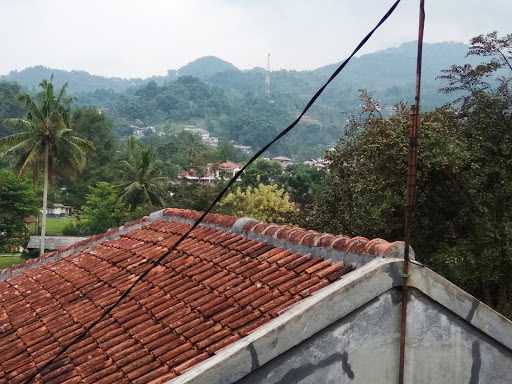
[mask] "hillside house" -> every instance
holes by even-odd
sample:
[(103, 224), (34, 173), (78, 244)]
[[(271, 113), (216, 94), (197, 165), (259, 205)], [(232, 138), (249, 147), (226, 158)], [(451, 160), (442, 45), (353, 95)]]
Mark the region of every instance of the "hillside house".
[(253, 151), (252, 147), (247, 145), (236, 144), (234, 141), (231, 141), (231, 143), (233, 146), (235, 148), (239, 150), (245, 154), (251, 154)]
[(329, 163), (329, 161), (322, 158), (318, 158), (320, 159), (311, 159), (303, 162), (304, 166), (305, 165), (319, 169), (325, 169), (328, 167)]
[(196, 183), (207, 184), (213, 183), (222, 180), (227, 180), (233, 177), (241, 168), (240, 164), (229, 161), (224, 162), (219, 164), (209, 164), (203, 169), (191, 169), (180, 172), (179, 178), (184, 181)]
[[(140, 220), (0, 272), (0, 383), (21, 383), (36, 372), (38, 383), (89, 383), (250, 384), (397, 383), (400, 330), (400, 291), (403, 284), (403, 244), (379, 239), (351, 238), (261, 222), (253, 219), (211, 214), (158, 266), (154, 262), (188, 230), (201, 212), (166, 208)], [(405, 372), (405, 383), (512, 383), (512, 323), (508, 320), (420, 263), (412, 262), (408, 282), (410, 295), (408, 303)], [(128, 297), (82, 339), (53, 361), (59, 351), (102, 314), (149, 267), (150, 271)]]
[(178, 177), (180, 180), (191, 183), (208, 184), (215, 183), (218, 179), (214, 173), (208, 167), (203, 170), (191, 169), (185, 170), (180, 173)]
[(230, 179), (234, 177), (237, 172), (241, 170), (241, 166), (240, 164), (229, 161), (225, 161), (225, 162), (219, 164), (217, 168), (219, 177), (225, 179)]
[(278, 157), (273, 157), (271, 160), (275, 161), (280, 164), (283, 168), (285, 168), (292, 164), (293, 164), (291, 159), (287, 157), (283, 156), (276, 156)]
[(215, 136), (211, 136), (208, 130), (191, 125), (189, 125), (184, 128), (184, 131), (197, 135), (200, 137), (202, 143), (209, 146), (213, 147), (217, 147), (219, 143), (219, 139)]
[(48, 207), (47, 210), (47, 215), (50, 216), (68, 216), (72, 214), (73, 208), (70, 206), (65, 205), (60, 203), (55, 203)]

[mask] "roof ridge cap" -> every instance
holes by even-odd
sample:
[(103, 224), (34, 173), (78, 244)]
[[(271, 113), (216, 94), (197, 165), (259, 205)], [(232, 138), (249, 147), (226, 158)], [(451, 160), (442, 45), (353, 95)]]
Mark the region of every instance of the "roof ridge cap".
[[(288, 249), (292, 248), (302, 253), (317, 249), (316, 254), (321, 247), (325, 252), (357, 255), (365, 258), (372, 257), (403, 258), (405, 242), (401, 241), (389, 242), (380, 238), (369, 239), (362, 236), (351, 237), (339, 234), (324, 233), (284, 224), (269, 223), (248, 217), (239, 218), (217, 213), (208, 213), (202, 222), (208, 224), (258, 240)], [(177, 208), (165, 208), (162, 216), (174, 217), (190, 221), (195, 221), (201, 217), (202, 212), (194, 210)], [(409, 252), (414, 260), (414, 251), (411, 247)]]

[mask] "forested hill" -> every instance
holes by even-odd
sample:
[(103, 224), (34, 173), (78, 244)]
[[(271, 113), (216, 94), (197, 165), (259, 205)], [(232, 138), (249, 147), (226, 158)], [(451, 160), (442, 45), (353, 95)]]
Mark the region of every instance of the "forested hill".
[(114, 77), (106, 77), (93, 75), (85, 71), (77, 70), (69, 71), (39, 66), (34, 66), (18, 71), (12, 71), (8, 74), (0, 77), (0, 80), (15, 82), (29, 91), (37, 88), (42, 79), (48, 79), (53, 74), (54, 84), (59, 87), (68, 82), (68, 90), (71, 94), (75, 94), (83, 92), (92, 92), (98, 89), (108, 89), (120, 92), (125, 90), (129, 87), (144, 84), (146, 81), (142, 79), (126, 79)]
[[(265, 95), (265, 69), (240, 70), (233, 65), (216, 57), (208, 56), (196, 60), (176, 70), (169, 70), (166, 75), (143, 79), (126, 79), (95, 76), (83, 71), (61, 71), (38, 66), (9, 74), (0, 79), (16, 82), (30, 92), (34, 90), (39, 82), (53, 73), (55, 82), (58, 86), (67, 81), (69, 93), (75, 95), (77, 105), (102, 107), (112, 119), (117, 132), (121, 135), (132, 134), (137, 127), (154, 126), (161, 132), (171, 126), (193, 125), (207, 129), (216, 136), (255, 147), (261, 146), (295, 117), (305, 102), (332, 72), (337, 64), (328, 65), (311, 71), (278, 70), (271, 73), (271, 98)], [(359, 89), (365, 89), (383, 105), (385, 114), (399, 101), (412, 102), (414, 90), (416, 43), (410, 43), (355, 58), (341, 75), (326, 91), (296, 131), (273, 149), (273, 153), (302, 158), (320, 156), (326, 148), (334, 144), (344, 128), (348, 114), (360, 110)], [(423, 110), (428, 110), (452, 100), (454, 95), (446, 96), (438, 91), (442, 84), (436, 78), (443, 68), (469, 61), (466, 57), (467, 46), (461, 43), (424, 44)]]
[(219, 73), (235, 71), (235, 72), (240, 70), (237, 67), (230, 63), (214, 56), (206, 56), (195, 60), (180, 68), (176, 73), (180, 76), (190, 76), (197, 77), (204, 80), (209, 78)]
[[(129, 79), (93, 75), (85, 71), (78, 70), (68, 71), (40, 66), (31, 67), (18, 71), (12, 71), (6, 75), (0, 76), (0, 80), (16, 82), (28, 90), (36, 88), (42, 78), (47, 78), (53, 73), (56, 86), (67, 81), (69, 93), (91, 92), (98, 89), (106, 89), (121, 92), (131, 87), (145, 84), (152, 80), (159, 84), (175, 80), (177, 76), (194, 76), (223, 88), (244, 91), (263, 92), (265, 71), (259, 67), (249, 70), (240, 70), (232, 64), (213, 56), (207, 56), (195, 60), (178, 69), (170, 69), (165, 76), (155, 76), (143, 79), (139, 78)], [(358, 57), (353, 60), (338, 82), (345, 90), (365, 88), (371, 91), (387, 93), (394, 95), (403, 92), (403, 87), (408, 87), (414, 80), (416, 46), (415, 41), (403, 44), (396, 48), (391, 48)], [(438, 84), (435, 78), (441, 70), (452, 64), (457, 64), (466, 60), (467, 46), (461, 43), (435, 43), (424, 45), (424, 81), (426, 89), (437, 90)], [(311, 87), (315, 86), (332, 72), (337, 64), (331, 64), (309, 71), (280, 70), (272, 72), (272, 86), (275, 92), (282, 93), (291, 92), (301, 94), (309, 92)]]
[[(399, 101), (412, 101), (414, 91), (416, 60), (416, 42), (403, 43), (399, 48), (392, 48), (354, 58), (344, 72), (331, 85), (326, 91), (321, 101), (340, 110), (351, 111), (358, 103), (358, 89), (366, 89), (381, 102), (389, 107)], [(448, 102), (450, 98), (438, 92), (442, 84), (437, 78), (442, 70), (453, 64), (459, 64), (473, 61), (466, 58), (467, 46), (461, 43), (436, 43), (424, 45), (423, 84), (423, 105), (427, 110)], [(272, 91), (277, 94), (292, 94), (303, 99), (311, 95), (314, 90), (332, 73), (338, 64), (331, 64), (312, 71), (273, 71), (271, 75)], [(229, 91), (245, 92), (250, 91), (261, 94), (264, 90), (264, 82), (265, 72), (261, 67), (246, 71), (218, 73), (206, 80), (210, 83)]]

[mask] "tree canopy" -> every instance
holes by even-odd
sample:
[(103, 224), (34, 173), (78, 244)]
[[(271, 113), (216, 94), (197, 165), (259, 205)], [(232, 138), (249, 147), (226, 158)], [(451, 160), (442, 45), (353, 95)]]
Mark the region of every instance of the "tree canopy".
[(285, 223), (289, 221), (289, 216), (295, 213), (296, 209), (294, 205), (290, 200), (289, 196), (285, 190), (274, 184), (270, 185), (259, 184), (256, 188), (248, 187), (244, 190), (239, 187), (223, 198), (219, 205), (219, 210), (223, 213), (240, 217), (246, 216), (269, 222), (281, 223)]
[[(462, 102), (423, 114), (419, 133), (417, 201), (412, 243), (418, 259), (438, 271), (501, 312), (512, 314), (512, 285), (509, 277), (512, 272), (512, 255), (510, 245), (512, 237), (512, 100), (509, 83), (512, 73), (507, 78), (497, 77), (500, 68), (509, 67), (503, 63), (480, 75), (477, 83), (473, 81), (475, 73), (462, 74), (460, 79), (453, 79), (453, 90), (464, 90)], [(325, 189), (319, 194), (313, 207), (303, 219), (306, 224), (319, 229), (340, 233), (398, 240), (403, 238), (403, 228), (407, 141), (408, 109), (405, 104), (397, 105), (393, 115), (385, 117), (377, 112), (374, 101), (364, 93), (363, 112), (350, 120), (349, 129), (333, 150), (326, 155), (330, 163)], [(450, 68), (450, 72), (460, 73), (458, 69)]]
[(17, 177), (14, 173), (0, 169), (0, 251), (4, 252), (9, 251), (17, 250), (17, 247), (25, 245), (29, 234), (27, 226), (23, 220), (29, 216), (37, 214), (37, 204), (34, 193), (28, 181)]
[(152, 149), (132, 138), (127, 143), (127, 158), (121, 161), (121, 172), (123, 176), (123, 183), (120, 198), (123, 201), (133, 210), (142, 205), (148, 205), (152, 208), (164, 206), (164, 184), (169, 180), (161, 174), (161, 170), (158, 166), (156, 157)]

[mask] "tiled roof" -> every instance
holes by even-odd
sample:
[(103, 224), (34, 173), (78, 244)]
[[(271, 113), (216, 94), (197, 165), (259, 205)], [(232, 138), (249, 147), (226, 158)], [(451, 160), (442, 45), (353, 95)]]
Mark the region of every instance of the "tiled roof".
[[(164, 383), (211, 356), (278, 316), (289, 307), (340, 278), (352, 269), (351, 265), (302, 254), (248, 237), (250, 233), (261, 233), (319, 247), (341, 248), (381, 255), (393, 248), (392, 244), (380, 240), (373, 243), (363, 238), (351, 239), (213, 214), (206, 217), (205, 226), (197, 227), (161, 265), (155, 267), (136, 287), (125, 301), (95, 327), (90, 334), (55, 361), (34, 382), (57, 383)], [(150, 267), (190, 226), (190, 220), (196, 219), (200, 212), (169, 209), (160, 214), (88, 239), (69, 248), (4, 272), (0, 279), (0, 383), (22, 383), (50, 360), (89, 325), (129, 287), (141, 272)]]
[(224, 169), (240, 169), (241, 167), (241, 165), (240, 164), (229, 161), (225, 161), (225, 162), (219, 164), (219, 168)]

